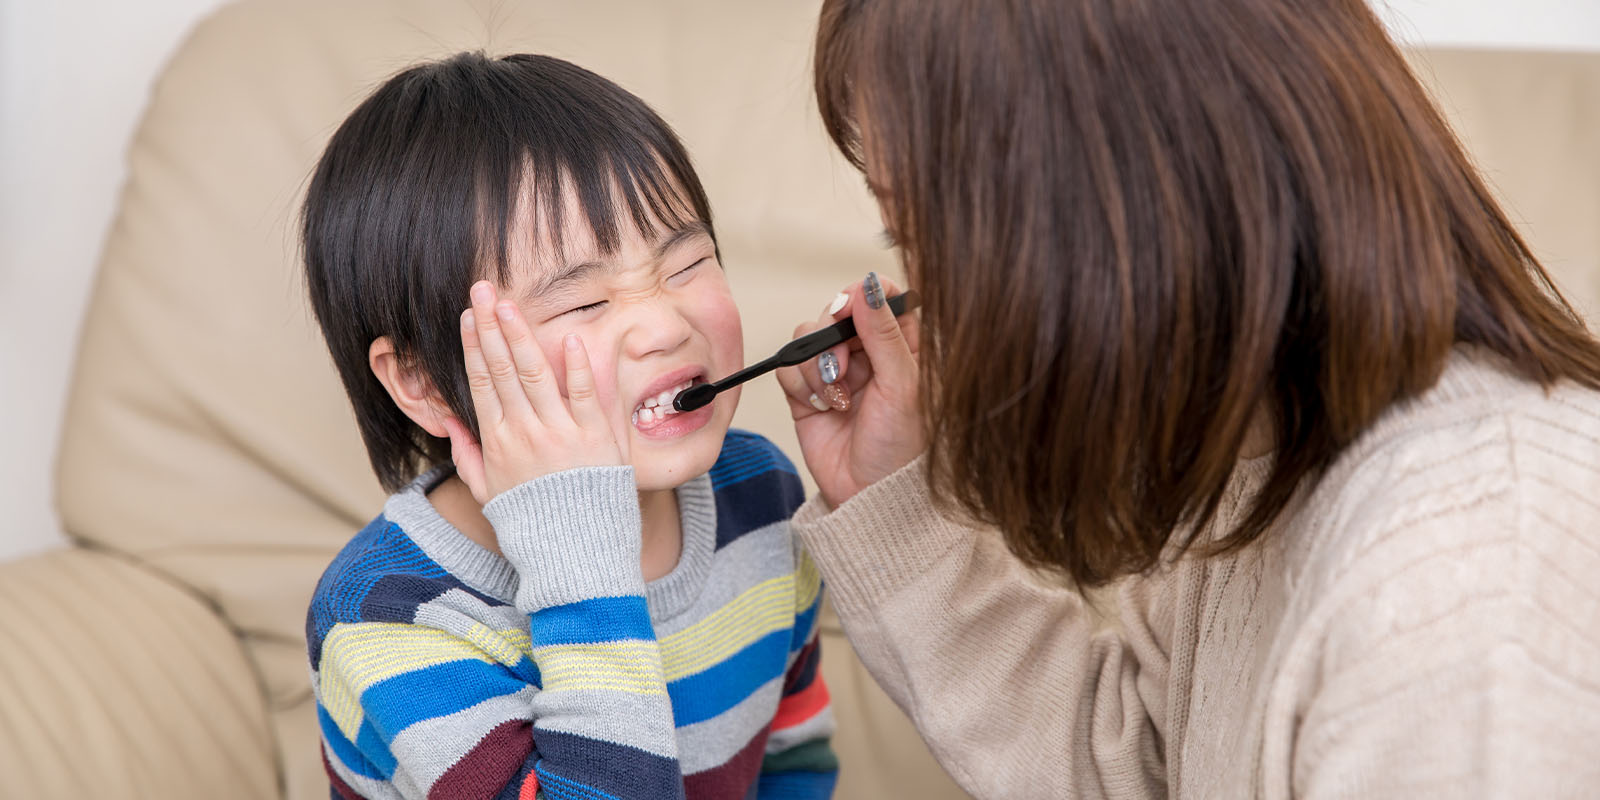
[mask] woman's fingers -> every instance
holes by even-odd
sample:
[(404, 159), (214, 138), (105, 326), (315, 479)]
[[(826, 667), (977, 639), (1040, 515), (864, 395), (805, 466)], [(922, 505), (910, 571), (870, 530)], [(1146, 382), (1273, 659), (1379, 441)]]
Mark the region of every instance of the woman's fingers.
[[(510, 300), (498, 300), (495, 305), (499, 325), (514, 365), (522, 394), (540, 419), (549, 425), (567, 418), (560, 391), (549, 363), (530, 330), (520, 310)], [(509, 399), (503, 397), (503, 402), (510, 403)]]
[[(852, 314), (856, 322), (856, 329), (867, 357), (871, 359), (878, 382), (899, 389), (914, 391), (917, 380), (917, 363), (910, 342), (902, 330), (902, 319), (895, 316), (886, 301), (895, 288), (892, 282), (880, 279), (875, 273), (869, 273), (861, 287), (861, 294), (852, 300)], [(909, 324), (915, 320), (905, 319)]]
[(497, 424), (504, 416), (500, 401), (479, 343), (475, 311), (469, 308), (461, 315), (461, 332), (464, 363), (470, 393), (480, 426)]
[[(805, 365), (794, 367), (781, 367), (776, 372), (776, 376), (790, 405), (793, 416), (797, 420), (813, 414), (829, 410), (828, 406), (814, 389), (802, 370)], [(794, 329), (793, 338), (798, 338), (815, 330), (820, 326), (814, 323), (803, 323)], [(816, 369), (812, 361), (813, 372)]]

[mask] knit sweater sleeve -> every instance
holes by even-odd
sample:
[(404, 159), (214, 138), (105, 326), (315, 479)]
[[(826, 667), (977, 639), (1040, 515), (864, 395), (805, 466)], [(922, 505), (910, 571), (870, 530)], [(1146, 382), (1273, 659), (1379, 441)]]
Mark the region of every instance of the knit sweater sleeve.
[[(659, 648), (647, 607), (640, 563), (640, 514), (632, 468), (610, 467), (567, 471), (524, 483), (491, 500), (483, 509), (518, 577), (514, 608), (491, 605), (461, 588), (445, 590), (441, 571), (430, 580), (426, 568), (386, 576), (359, 600), (362, 617), (331, 626), (313, 662), (329, 774), (336, 796), (485, 800), (492, 798), (683, 798), (684, 792), (671, 706)], [(403, 547), (373, 548), (387, 567), (407, 559)]]
[(844, 629), (868, 670), (916, 724), (935, 756), (965, 790), (979, 797), (1006, 797), (1027, 785), (1031, 795), (1136, 798), (1166, 796), (1164, 760), (1161, 746), (1168, 663), (1164, 642), (1171, 641), (1147, 609), (1161, 607), (1160, 588), (1141, 584), (1129, 589), (1119, 630), (1103, 630), (1076, 591), (1048, 584), (1011, 556), (997, 532), (964, 526), (934, 513), (919, 459), (830, 512), (816, 497), (796, 514), (793, 525), (824, 574)]
[(641, 521), (632, 467), (573, 469), (530, 481), (491, 500), (484, 508), (505, 556), (519, 574), (515, 608), (527, 616), (532, 654), (542, 684), (531, 698), (533, 752), (519, 776), (521, 798), (536, 786), (540, 797), (682, 798), (684, 791), (676, 745), (673, 710), (667, 689), (660, 650), (650, 619), (640, 561)]

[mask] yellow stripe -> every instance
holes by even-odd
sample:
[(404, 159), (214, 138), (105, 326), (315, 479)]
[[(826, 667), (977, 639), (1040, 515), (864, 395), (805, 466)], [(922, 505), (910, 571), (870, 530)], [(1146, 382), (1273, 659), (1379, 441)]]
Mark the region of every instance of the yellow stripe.
[(539, 667), (544, 691), (568, 691), (584, 689), (603, 689), (650, 695), (664, 695), (666, 690), (658, 651), (654, 643), (633, 641), (556, 645), (538, 648), (534, 653), (534, 658)]
[(324, 639), (319, 677), (323, 705), (340, 730), (354, 742), (363, 718), (359, 698), (366, 689), (379, 682), (407, 672), (454, 661), (467, 660), (492, 661), (491, 656), (468, 641), (444, 631), (410, 624), (408, 623), (336, 623)]
[(660, 640), (660, 651), (666, 679), (672, 681), (700, 672), (726, 659), (763, 636), (792, 625), (794, 617), (794, 575), (790, 574), (767, 580), (750, 588), (721, 608), (695, 624)]
[(796, 570), (796, 584), (797, 582), (795, 614), (802, 613), (814, 603), (820, 593), (822, 584), (820, 572), (806, 551), (801, 550), (799, 563)]

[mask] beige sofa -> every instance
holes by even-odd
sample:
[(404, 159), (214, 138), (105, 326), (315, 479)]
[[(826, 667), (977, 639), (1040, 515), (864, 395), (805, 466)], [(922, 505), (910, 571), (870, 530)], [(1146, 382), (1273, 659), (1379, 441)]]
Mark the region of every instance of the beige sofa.
[[(725, 261), (745, 314), (748, 355), (780, 344), (796, 321), (814, 316), (837, 288), (872, 269), (894, 272), (893, 258), (876, 244), (877, 218), (858, 177), (835, 156), (816, 120), (807, 71), (816, 2), (727, 0), (596, 0), (534, 3), (347, 0), (337, 3), (246, 0), (215, 13), (194, 32), (161, 77), (128, 156), (130, 177), (108, 239), (82, 339), (56, 474), (57, 502), (73, 546), (0, 566), (0, 798), (325, 798), (302, 641), (304, 610), (313, 583), (335, 551), (381, 505), (349, 412), (302, 298), (292, 220), (312, 162), (335, 125), (375, 82), (414, 60), (464, 49), (543, 52), (568, 57), (618, 80), (653, 103), (686, 139), (713, 201)], [(1422, 57), (1475, 149), (1563, 283), (1590, 314), (1600, 308), (1600, 151), (1591, 134), (1600, 122), (1600, 56), (1441, 52)], [(829, 625), (823, 670), (836, 702), (842, 798), (959, 797), (904, 719), (863, 673), (836, 627)], [(772, 437), (799, 460), (777, 388), (766, 380), (747, 389), (737, 423)]]

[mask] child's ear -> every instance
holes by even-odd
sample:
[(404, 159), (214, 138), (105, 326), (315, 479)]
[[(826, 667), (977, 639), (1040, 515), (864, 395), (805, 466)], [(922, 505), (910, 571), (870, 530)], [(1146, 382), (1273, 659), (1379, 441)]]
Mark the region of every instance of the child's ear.
[(434, 437), (447, 438), (448, 434), (443, 419), (453, 416), (425, 374), (408, 367), (399, 355), (388, 337), (380, 337), (373, 341), (369, 349), (369, 366), (376, 377), (383, 385), (397, 407), (414, 422)]

